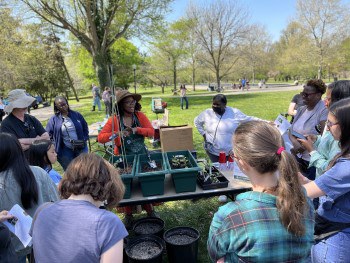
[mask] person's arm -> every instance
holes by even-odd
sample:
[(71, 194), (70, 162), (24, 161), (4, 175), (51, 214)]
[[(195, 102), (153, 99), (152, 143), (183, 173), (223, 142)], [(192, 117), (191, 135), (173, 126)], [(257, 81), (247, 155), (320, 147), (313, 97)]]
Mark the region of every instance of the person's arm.
[(50, 140), (50, 137), (48, 133), (46, 132), (45, 132), (40, 136), (38, 136), (34, 138), (22, 138), (18, 139), (20, 143), (22, 148), (24, 151), (29, 149), (30, 145), (34, 143), (35, 141), (40, 140)]
[(138, 118), (142, 127), (137, 127), (132, 129), (132, 132), (143, 136), (146, 137), (153, 137), (154, 135), (154, 129), (150, 121), (149, 120), (146, 115), (141, 112), (138, 112), (137, 115)]
[(316, 198), (322, 196), (326, 195), (325, 194), (317, 185), (314, 180), (309, 182), (303, 185), (307, 193), (308, 197), (312, 198)]
[(204, 127), (205, 125), (205, 117), (206, 111), (204, 111), (198, 115), (194, 120), (194, 124), (198, 131), (204, 138), (205, 140), (205, 136), (206, 132)]
[(121, 144), (120, 138), (118, 130), (119, 130), (119, 123), (116, 119), (116, 117), (110, 117), (107, 122), (102, 129), (98, 135), (97, 140), (98, 142), (102, 143), (106, 143), (110, 141), (111, 141), (112, 131), (112, 119), (114, 119), (114, 132), (113, 134), (117, 136), (114, 141), (115, 143), (115, 145), (120, 146)]
[(291, 102), (289, 105), (288, 110), (288, 114), (292, 116), (294, 116), (297, 112), (295, 109), (296, 104), (295, 102)]
[(114, 245), (106, 251), (101, 255), (100, 263), (122, 263), (123, 261), (123, 239), (122, 239), (119, 241)]

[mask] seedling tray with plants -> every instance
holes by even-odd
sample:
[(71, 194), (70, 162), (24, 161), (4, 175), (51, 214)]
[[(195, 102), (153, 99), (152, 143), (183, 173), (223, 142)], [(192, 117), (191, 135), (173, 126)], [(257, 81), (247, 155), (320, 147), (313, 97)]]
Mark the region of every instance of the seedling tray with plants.
[[(164, 194), (164, 182), (165, 176), (168, 172), (165, 160), (163, 154), (159, 152), (154, 153), (150, 153), (150, 159), (147, 154), (142, 154), (137, 156), (137, 162), (135, 172), (135, 177), (137, 177), (140, 183), (142, 192), (144, 197), (148, 196), (159, 195)], [(152, 168), (150, 164), (149, 165), (150, 160), (156, 162), (156, 168)]]
[(224, 188), (228, 186), (228, 180), (216, 167), (212, 166), (211, 167), (211, 173), (209, 166), (205, 166), (203, 170), (198, 173), (197, 177), (197, 181), (200, 186), (203, 190), (207, 190), (220, 188)]
[(110, 158), (110, 163), (112, 163), (115, 168), (118, 169), (120, 175), (123, 182), (125, 186), (125, 190), (124, 199), (127, 199), (131, 197), (131, 189), (132, 181), (134, 177), (136, 166), (136, 156), (134, 155), (128, 155), (124, 156), (114, 156)]
[(188, 151), (180, 151), (166, 152), (165, 155), (168, 168), (170, 173), (172, 177), (173, 185), (174, 183), (176, 193), (191, 192), (196, 190), (196, 179), (197, 173), (202, 169), (198, 165), (191, 153), (192, 152)]

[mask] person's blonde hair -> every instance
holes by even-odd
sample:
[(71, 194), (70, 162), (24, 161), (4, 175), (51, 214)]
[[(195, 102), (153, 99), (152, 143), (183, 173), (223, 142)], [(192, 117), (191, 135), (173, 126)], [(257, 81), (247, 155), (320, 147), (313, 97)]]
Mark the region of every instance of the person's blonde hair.
[(106, 205), (109, 209), (115, 207), (123, 197), (125, 189), (124, 185), (117, 170), (109, 163), (101, 157), (95, 154), (91, 153), (86, 154), (84, 153), (75, 158), (69, 165), (59, 185), (59, 190), (60, 194), (63, 199), (68, 199), (72, 194), (76, 195), (87, 194), (91, 195), (94, 200), (99, 201), (107, 201)]
[(259, 174), (272, 173), (278, 177), (278, 183), (276, 188), (272, 189), (266, 189), (274, 192), (277, 197), (277, 208), (279, 212), (280, 220), (287, 231), (297, 236), (302, 236), (305, 232), (304, 220), (308, 212), (308, 206), (305, 194), (298, 180), (298, 165), (294, 157), (286, 151), (278, 151), (283, 145), (283, 141), (278, 130), (270, 124), (262, 121), (252, 121), (242, 124), (236, 129), (233, 140), (234, 149), (234, 153), (236, 157), (243, 160), (256, 170)]

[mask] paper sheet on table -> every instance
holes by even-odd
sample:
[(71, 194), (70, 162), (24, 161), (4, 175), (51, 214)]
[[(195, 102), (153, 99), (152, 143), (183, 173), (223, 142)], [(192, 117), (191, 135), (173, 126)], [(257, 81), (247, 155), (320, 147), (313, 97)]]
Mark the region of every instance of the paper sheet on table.
[(281, 134), (282, 135), (288, 131), (288, 130), (291, 126), (291, 125), (287, 119), (281, 115), (278, 115), (275, 121), (274, 122), (276, 126), (279, 130)]
[(11, 209), (9, 212), (11, 215), (15, 216), (18, 220), (15, 225), (12, 224), (7, 221), (3, 223), (8, 227), (10, 231), (16, 235), (22, 243), (24, 247), (26, 247), (31, 244), (32, 238), (29, 234), (32, 222), (32, 218), (17, 204), (15, 204)]

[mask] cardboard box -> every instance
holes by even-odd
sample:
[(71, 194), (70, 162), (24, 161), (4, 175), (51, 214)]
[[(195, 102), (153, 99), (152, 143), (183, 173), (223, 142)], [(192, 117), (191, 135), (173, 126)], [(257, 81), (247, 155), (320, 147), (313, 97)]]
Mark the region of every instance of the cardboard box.
[(193, 139), (192, 127), (190, 126), (184, 125), (186, 126), (175, 126), (161, 127), (160, 130), (160, 139), (162, 152), (172, 151), (185, 150), (194, 150)]

